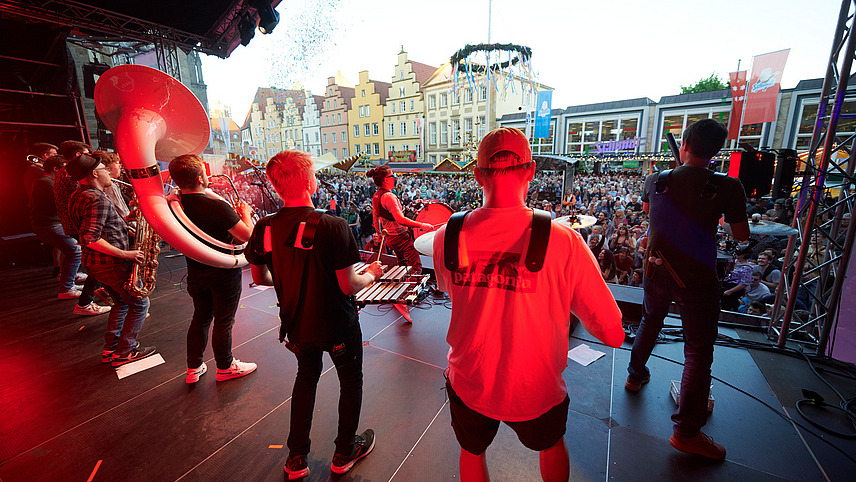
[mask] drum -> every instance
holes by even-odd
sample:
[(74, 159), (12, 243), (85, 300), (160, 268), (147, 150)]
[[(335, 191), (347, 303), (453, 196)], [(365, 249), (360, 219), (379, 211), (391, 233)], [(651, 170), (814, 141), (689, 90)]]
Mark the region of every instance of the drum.
[[(444, 203), (436, 201), (430, 201), (423, 206), (417, 213), (415, 220), (421, 223), (426, 223), (434, 225), (438, 228), (443, 224), (447, 223), (449, 219), (454, 212), (451, 207)], [(414, 238), (417, 238), (428, 231), (418, 228), (413, 228)]]

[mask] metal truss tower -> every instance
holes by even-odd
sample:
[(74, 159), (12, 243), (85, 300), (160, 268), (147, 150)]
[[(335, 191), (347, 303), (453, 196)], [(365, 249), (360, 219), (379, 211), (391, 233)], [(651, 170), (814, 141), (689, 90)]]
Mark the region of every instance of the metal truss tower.
[[(840, 119), (856, 119), (856, 114), (843, 112), (843, 108), (856, 50), (856, 38), (853, 28), (856, 23), (856, 0), (843, 0), (837, 24), (827, 70), (823, 85), (804, 175), (801, 183), (793, 225), (800, 233), (790, 237), (782, 271), (782, 280), (777, 291), (770, 332), (777, 334), (779, 346), (784, 346), (789, 339), (816, 344), (818, 354), (825, 354), (832, 329), (836, 322), (846, 271), (853, 247), (856, 223), (850, 222), (844, 233), (842, 226), (845, 215), (852, 215), (856, 193), (852, 192), (856, 162), (856, 134), (842, 140), (836, 135)], [(794, 321), (795, 303), (800, 293), (809, 295), (809, 319)], [(837, 198), (824, 197), (830, 188), (840, 189)], [(843, 179), (840, 185), (826, 185), (831, 176)], [(838, 151), (849, 152), (849, 158), (840, 159), (837, 155)], [(783, 314), (779, 311), (783, 303), (786, 307)]]

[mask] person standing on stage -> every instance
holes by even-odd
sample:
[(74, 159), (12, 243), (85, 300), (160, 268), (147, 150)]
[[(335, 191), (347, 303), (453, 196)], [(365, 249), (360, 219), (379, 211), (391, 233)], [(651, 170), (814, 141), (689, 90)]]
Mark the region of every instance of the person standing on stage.
[(392, 191), (396, 184), (396, 177), (387, 164), (368, 171), (366, 175), (373, 178), (374, 182), (378, 188), (372, 199), (373, 222), (377, 236), (383, 236), (383, 232), (387, 231), (384, 244), (393, 250), (400, 264), (406, 264), (413, 267), (413, 274), (421, 273), (422, 264), (419, 254), (414, 247), (414, 241), (406, 227), (419, 228), (426, 231), (430, 231), (434, 229), (433, 225), (412, 220), (403, 215), (401, 203), (396, 195)]
[(544, 480), (569, 480), (569, 454), (564, 440), (569, 399), (562, 373), (566, 366), (571, 312), (578, 317), (589, 332), (610, 346), (619, 347), (624, 340), (620, 311), (602, 277), (598, 265), (580, 234), (554, 221), (547, 224), (549, 236), (542, 268), (532, 271), (524, 263), (525, 247), (538, 244), (529, 237), (536, 212), (523, 205), (528, 187), (536, 172), (528, 140), (520, 130), (502, 127), (489, 133), (480, 143), (475, 178), (484, 191), (484, 206), (467, 214), (459, 235), (458, 258), (460, 266), (451, 273), (445, 264), (445, 243), (449, 224), (439, 229), (434, 240), (434, 264), (440, 289), (449, 292), (452, 304), (451, 321), (446, 339), (450, 346), (446, 386), (450, 401), (451, 423), (461, 447), (460, 470), (462, 481), (488, 480), (485, 452), (497, 432), (501, 420), (513, 429), (524, 446), (539, 452), (541, 475)]
[(671, 301), (679, 305), (683, 329), (685, 362), (681, 383), (679, 406), (671, 418), (675, 423), (669, 443), (678, 450), (718, 460), (725, 459), (726, 449), (700, 431), (706, 422), (714, 347), (720, 310), (718, 278), (716, 268), (716, 239), (717, 225), (724, 213), (723, 227), (738, 240), (746, 240), (749, 236), (744, 190), (739, 179), (719, 175), (707, 169), (711, 160), (721, 149), (727, 136), (727, 128), (712, 119), (703, 119), (687, 127), (679, 151), (683, 165), (663, 174), (653, 174), (646, 179), (642, 196), (643, 210), (651, 215), (647, 258), (645, 262), (643, 316), (633, 345), (625, 388), (636, 393), (651, 377), (646, 365), (658, 337)]
[(313, 210), (312, 196), (318, 189), (310, 154), (298, 151), (283, 151), (274, 156), (266, 166), (267, 175), (285, 205), (275, 214), (264, 218), (256, 224), (245, 252), (255, 284), (274, 286), (280, 306), (280, 338), (297, 358), (297, 372), (292, 395), (291, 422), (287, 443), (289, 455), (284, 468), (290, 479), (308, 477), (307, 457), (310, 451), (310, 434), (317, 386), (322, 370), (322, 353), (328, 352), (336, 368), (340, 384), (338, 429), (331, 469), (336, 474), (346, 473), (373, 449), (376, 440), (371, 428), (356, 436), (362, 401), (362, 337), (358, 317), (352, 296), (383, 274), (379, 262), (371, 263), (364, 274), (357, 274), (353, 265), (361, 260), (356, 242), (345, 220)]
[[(203, 357), (207, 344), (209, 328), (213, 320), (212, 348), (217, 368), (216, 381), (224, 381), (250, 374), (257, 369), (257, 364), (244, 362), (233, 357), (231, 350), (232, 342), (232, 329), (241, 294), (242, 271), (240, 267), (226, 269), (208, 266), (185, 256), (187, 267), (187, 290), (193, 301), (194, 311), (187, 335), (187, 366), (186, 383), (196, 383), (207, 370)], [(204, 192), (210, 183), (202, 161), (197, 155), (189, 154), (177, 157), (169, 163), (169, 174), (180, 190), (180, 200), (183, 210), (190, 220), (204, 232), (225, 243), (246, 242), (252, 233), (251, 207), (241, 200), (233, 210), (225, 201), (208, 197)]]
[(58, 154), (57, 147), (53, 144), (39, 142), (32, 145), (30, 150), (31, 154), (27, 159), (27, 164), (23, 176), (23, 181), (25, 192), (28, 197), (28, 203), (32, 207), (32, 191), (34, 183), (45, 173), (43, 164), (48, 158)]
[(82, 260), (90, 275), (102, 284), (114, 301), (108, 320), (104, 347), (102, 351), (102, 363), (110, 362), (116, 367), (156, 354), (156, 347), (142, 347), (137, 340), (137, 336), (143, 325), (149, 306), (149, 297), (136, 298), (124, 286), (130, 276), (130, 271), (134, 262), (142, 262), (146, 259), (142, 251), (130, 249), (128, 224), (121, 218), (104, 192), (112, 183), (106, 166), (90, 155), (84, 154), (74, 158), (66, 166), (66, 171), (72, 179), (77, 180), (80, 185), (70, 198), (68, 211), (70, 220), (79, 236), (82, 247)]

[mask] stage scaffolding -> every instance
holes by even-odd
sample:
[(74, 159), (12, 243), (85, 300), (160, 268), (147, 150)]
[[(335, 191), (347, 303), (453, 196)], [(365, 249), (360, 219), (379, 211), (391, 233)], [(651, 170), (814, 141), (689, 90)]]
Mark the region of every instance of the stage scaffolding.
[[(842, 234), (842, 222), (846, 215), (852, 215), (854, 206), (854, 171), (856, 148), (856, 135), (841, 140), (836, 134), (839, 120), (856, 118), (856, 114), (843, 113), (842, 108), (847, 92), (856, 45), (856, 38), (853, 34), (856, 0), (843, 0), (836, 28), (827, 70), (823, 85), (804, 175), (799, 190), (798, 202), (792, 226), (798, 229), (799, 233), (790, 237), (785, 256), (770, 328), (770, 335), (778, 337), (778, 346), (784, 346), (788, 340), (804, 342), (815, 345), (818, 354), (826, 354), (830, 334), (836, 321), (847, 267), (852, 252), (856, 223), (850, 222), (846, 232)], [(808, 319), (796, 320), (794, 316), (796, 300), (803, 293), (810, 297)], [(824, 200), (829, 175), (842, 176), (838, 197)], [(850, 153), (846, 159), (838, 159), (836, 153), (842, 150)]]

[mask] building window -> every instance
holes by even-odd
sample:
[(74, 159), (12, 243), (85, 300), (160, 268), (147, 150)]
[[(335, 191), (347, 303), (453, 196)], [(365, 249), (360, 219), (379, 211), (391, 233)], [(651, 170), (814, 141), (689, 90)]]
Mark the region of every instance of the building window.
[(342, 143), (347, 143), (346, 131), (344, 129), (341, 133), (341, 139)]
[(358, 114), (359, 118), (365, 117), (364, 116), (364, 110), (363, 106), (359, 106), (358, 110)]
[(405, 78), (404, 77), (404, 73), (403, 70), (399, 72), (400, 78), (401, 79)]
[(400, 112), (402, 112), (402, 113), (406, 111), (406, 101), (400, 101), (399, 104), (400, 108)]
[(452, 119), (452, 134), (453, 144), (461, 144), (460, 129), (460, 119)]
[(402, 151), (407, 151), (409, 150), (409, 146), (408, 144), (404, 144), (402, 147)]
[(380, 155), (380, 148), (379, 143), (374, 143), (373, 146), (373, 154), (376, 155)]
[(391, 109), (391, 113), (395, 114), (395, 102), (392, 102), (389, 104)]
[(389, 124), (388, 122), (388, 136), (390, 137), (394, 137), (394, 123), (390, 122)]
[(421, 148), (420, 144), (416, 144), (415, 146), (416, 156), (419, 160), (422, 157)]
[(465, 118), (464, 121), (464, 141), (468, 141), (472, 140), (472, 129), (473, 125), (472, 118)]
[(410, 105), (410, 110), (413, 111), (415, 110), (415, 100), (412, 99), (409, 101)]
[(354, 125), (353, 127), (354, 133), (354, 137), (359, 137), (359, 127), (358, 125)]
[(390, 152), (395, 152), (395, 146), (393, 145), (389, 145), (388, 150)]
[(452, 106), (453, 105), (458, 105), (460, 100), (460, 97), (458, 92), (453, 92), (451, 95)]
[(332, 138), (332, 143), (337, 143), (337, 137), (336, 132), (332, 132), (331, 134)]
[(429, 142), (432, 146), (437, 144), (437, 127), (436, 123), (430, 123), (429, 126)]
[(445, 93), (441, 93), (440, 96), (440, 107), (446, 107), (448, 104), (448, 95)]
[(347, 147), (343, 147), (342, 150), (342, 155), (343, 159), (348, 157), (348, 151)]
[(319, 131), (316, 131), (315, 134), (315, 141), (318, 142), (319, 140)]
[(355, 154), (359, 154), (361, 153), (361, 149), (360, 144), (355, 144)]
[(430, 155), (429, 157), (430, 161), (432, 164), (436, 164), (437, 160), (437, 156), (435, 155)]
[(337, 124), (341, 124), (341, 113), (337, 113)]
[(484, 101), (485, 100), (487, 99), (487, 87), (481, 87), (480, 92), (480, 100)]
[(376, 135), (375, 136), (379, 135), (379, 123), (373, 123), (372, 126), (372, 135)]
[(418, 120), (414, 120), (413, 123), (413, 131), (412, 135), (417, 136), (419, 135), (418, 124)]
[(366, 143), (364, 152), (367, 154), (371, 154), (370, 144)]
[(365, 135), (367, 137), (371, 135), (370, 126), (371, 125), (367, 123), (365, 124), (364, 125), (364, 137)]
[(472, 90), (468, 88), (464, 90), (464, 102), (472, 103), (473, 99)]
[(371, 106), (367, 105), (365, 107), (365, 116), (368, 117), (371, 115), (370, 112), (370, 107)]
[(327, 133), (325, 133), (324, 132), (323, 137), (324, 144), (328, 144), (328, 140)]
[(362, 89), (361, 94), (362, 97), (365, 97), (366, 96), (366, 92), (365, 89)]
[(479, 116), (478, 119), (478, 139), (480, 140), (485, 136), (486, 132), (486, 128), (485, 117), (483, 116)]
[(440, 123), (440, 144), (443, 145), (448, 145), (448, 123), (444, 121)]
[(333, 148), (332, 151), (333, 149), (334, 158), (335, 156), (338, 160), (338, 157), (337, 148)]
[(434, 109), (437, 107), (436, 102), (436, 95), (433, 95), (429, 96), (429, 107), (430, 109)]
[(401, 121), (403, 122), (400, 122), (400, 135), (402, 136), (406, 136), (407, 134), (406, 122), (405, 121)]

